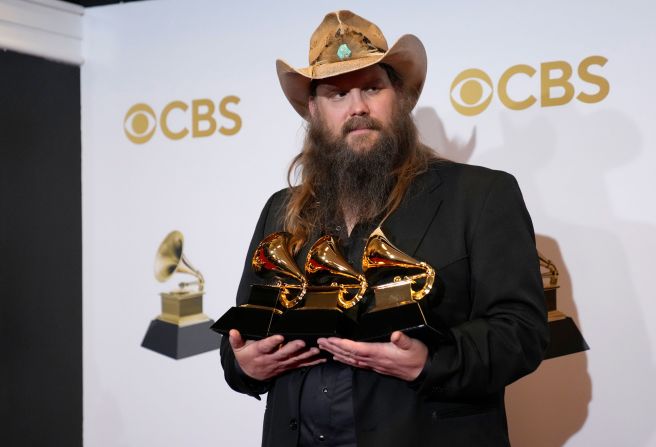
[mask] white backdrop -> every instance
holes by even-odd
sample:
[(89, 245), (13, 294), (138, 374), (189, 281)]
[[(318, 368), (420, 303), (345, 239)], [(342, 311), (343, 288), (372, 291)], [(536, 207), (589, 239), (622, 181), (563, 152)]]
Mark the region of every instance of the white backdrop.
[[(151, 271), (155, 250), (168, 231), (179, 228), (186, 236), (185, 253), (206, 277), (205, 311), (215, 319), (232, 304), (248, 242), (261, 208), (270, 193), (284, 186), (286, 169), (303, 136), (302, 121), (285, 100), (275, 75), (274, 60), (280, 56), (296, 66), (306, 66), (308, 38), (326, 12), (348, 7), (379, 25), (390, 43), (404, 33), (415, 33), (427, 47), (429, 62), (427, 83), (415, 113), (423, 138), (449, 158), (509, 171), (518, 178), (538, 235), (538, 248), (560, 268), (559, 308), (576, 320), (592, 350), (544, 362), (537, 372), (510, 387), (507, 398), (512, 440), (516, 446), (654, 446), (656, 319), (652, 274), (656, 249), (656, 209), (652, 196), (656, 186), (655, 90), (656, 8), (646, 1), (627, 0), (620, 8), (610, 2), (474, 2), (240, 2), (158, 0), (86, 9), (83, 23), (82, 93), (84, 292), (84, 444), (90, 446), (259, 445), (263, 403), (231, 391), (223, 381), (217, 350), (178, 361), (139, 347), (149, 323), (159, 312), (159, 292), (174, 288), (156, 282)], [(143, 116), (126, 124), (132, 133), (155, 131), (147, 142), (137, 145), (127, 138), (123, 125), (129, 108), (140, 102), (149, 105), (158, 119), (166, 105), (179, 100), (189, 109), (173, 108), (166, 123), (173, 133), (192, 126), (193, 100), (210, 99), (218, 110), (221, 99), (232, 96), (225, 113), (212, 113), (218, 128), (239, 130), (233, 135), (166, 137), (161, 125)], [(482, 92), (493, 96), (487, 109), (471, 117), (459, 113), (450, 101), (451, 82), (468, 67), (487, 72), (493, 84)], [(561, 106), (542, 107), (540, 67), (553, 60), (572, 68), (573, 99)], [(534, 76), (518, 74), (508, 82), (508, 95), (516, 101), (535, 95), (537, 103), (523, 110), (511, 110), (499, 100), (497, 81), (508, 68), (522, 63), (537, 70)], [(599, 88), (577, 72), (580, 62), (591, 56), (602, 56), (608, 62), (591, 66), (589, 72), (606, 80), (611, 92), (598, 102), (586, 103), (575, 98), (581, 92), (594, 95)], [(550, 97), (560, 97), (566, 90), (557, 87), (549, 90)], [(209, 121), (200, 121), (201, 133)], [(558, 69), (547, 77), (559, 78)]]

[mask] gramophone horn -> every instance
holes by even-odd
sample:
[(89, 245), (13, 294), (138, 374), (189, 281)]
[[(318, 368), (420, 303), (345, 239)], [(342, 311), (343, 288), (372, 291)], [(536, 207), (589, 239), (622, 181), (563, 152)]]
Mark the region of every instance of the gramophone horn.
[[(368, 279), (372, 282), (379, 277), (383, 275), (401, 274), (405, 278), (409, 279), (415, 282), (420, 279), (424, 279), (424, 285), (418, 290), (412, 289), (412, 299), (419, 300), (429, 294), (433, 286), (435, 278), (435, 271), (431, 266), (424, 262), (416, 260), (396, 247), (389, 241), (380, 228), (377, 228), (370, 236), (366, 244), (362, 260), (363, 271)], [(407, 275), (413, 270), (422, 272), (414, 275)]]
[(175, 273), (185, 273), (195, 276), (198, 280), (199, 291), (202, 291), (204, 286), (204, 279), (201, 273), (191, 265), (183, 254), (184, 237), (181, 232), (175, 230), (168, 234), (160, 245), (157, 251), (155, 261), (155, 277), (159, 282), (163, 282), (167, 280)]
[[(329, 285), (336, 283), (341, 286), (342, 290), (338, 299), (339, 303), (343, 308), (347, 309), (358, 303), (366, 291), (367, 287), (367, 282), (366, 278), (352, 267), (339, 251), (333, 236), (326, 235), (314, 243), (307, 255), (305, 266), (305, 271), (306, 277), (309, 283), (315, 285)], [(347, 288), (353, 288), (355, 284), (359, 289), (354, 296), (348, 299), (344, 298)], [(346, 284), (342, 283), (344, 279), (348, 282)]]
[[(251, 263), (253, 270), (259, 275), (265, 278), (289, 278), (299, 282), (300, 286), (281, 282), (281, 293), (279, 297), (284, 307), (289, 308), (293, 307), (304, 297), (306, 290), (306, 280), (303, 274), (295, 262), (293, 257), (289, 248), (290, 234), (286, 232), (277, 232), (268, 236), (260, 242), (253, 255)], [(302, 289), (294, 299), (288, 299), (290, 289), (296, 289), (298, 288)]]

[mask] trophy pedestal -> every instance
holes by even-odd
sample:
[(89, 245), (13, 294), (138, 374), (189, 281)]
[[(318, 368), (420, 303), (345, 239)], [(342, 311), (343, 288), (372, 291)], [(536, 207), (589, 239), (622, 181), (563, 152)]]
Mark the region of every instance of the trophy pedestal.
[(401, 305), (395, 308), (390, 308), (369, 312), (360, 316), (358, 323), (359, 324), (357, 340), (370, 342), (379, 341), (385, 342), (389, 341), (392, 333), (396, 331), (401, 331), (410, 337), (418, 339), (428, 345), (434, 345), (444, 341), (445, 337), (443, 330), (439, 329), (434, 325), (432, 325), (418, 302)]
[(272, 323), (279, 318), (282, 313), (279, 309), (267, 308), (247, 304), (239, 307), (232, 307), (210, 328), (214, 331), (227, 336), (230, 330), (234, 329), (238, 330), (244, 339), (249, 339), (258, 340), (272, 335), (271, 328)]
[(556, 291), (557, 287), (545, 287), (544, 294), (548, 312), (548, 323), (550, 331), (550, 342), (545, 353), (544, 359), (548, 359), (584, 351), (589, 349), (589, 347), (573, 320), (560, 311), (556, 307)]
[(209, 329), (213, 322), (202, 311), (202, 300), (203, 292), (173, 292), (169, 293), (161, 293), (162, 313), (153, 321), (152, 319), (141, 346), (175, 359), (180, 359), (219, 348), (220, 338), (211, 333)]
[(273, 334), (272, 327), (284, 312), (275, 306), (277, 305), (280, 288), (274, 286), (252, 285), (248, 303), (240, 306), (231, 308), (212, 325), (211, 329), (226, 336), (232, 328), (239, 331), (242, 337), (246, 339), (261, 339)]
[(374, 299), (369, 310), (360, 315), (358, 322), (358, 340), (370, 342), (377, 341), (389, 341), (391, 334), (395, 331), (401, 331), (412, 338), (416, 338), (428, 345), (440, 344), (445, 338), (444, 332), (433, 320), (430, 311), (423, 309), (420, 301), (415, 301), (411, 298), (411, 281), (399, 281), (382, 286), (374, 287)]
[(157, 319), (151, 320), (151, 322), (141, 346), (159, 353), (174, 359), (180, 359), (213, 350), (218, 349), (221, 339), (209, 330), (214, 320), (208, 320), (204, 322), (185, 326), (180, 326)]
[(323, 337), (337, 337), (354, 339), (358, 327), (356, 322), (345, 313), (338, 305), (339, 288), (326, 287), (327, 290), (308, 290), (303, 300), (303, 307), (288, 311), (272, 325), (271, 332), (275, 334), (280, 334), (284, 336), (286, 341), (297, 339), (305, 340), (307, 346), (316, 346), (316, 339)]
[(565, 318), (549, 322), (550, 336), (550, 343), (545, 353), (544, 359), (548, 359), (584, 351), (590, 349), (571, 317), (565, 317)]

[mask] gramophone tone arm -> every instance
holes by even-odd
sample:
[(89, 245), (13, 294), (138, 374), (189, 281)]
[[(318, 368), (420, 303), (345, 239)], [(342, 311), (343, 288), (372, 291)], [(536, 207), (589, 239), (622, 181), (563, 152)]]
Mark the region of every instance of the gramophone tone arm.
[(540, 267), (544, 267), (549, 271), (540, 273), (543, 278), (549, 278), (549, 286), (557, 286), (559, 274), (558, 270), (551, 260), (547, 259), (543, 254), (538, 251), (538, 255), (540, 264)]
[[(287, 284), (280, 282), (276, 285), (281, 289), (279, 297), (280, 302), (285, 308), (289, 309), (295, 307), (303, 298), (306, 293), (307, 289), (307, 282), (303, 281), (300, 285), (292, 284)], [(300, 289), (299, 294), (291, 300), (287, 298), (289, 294), (291, 289)]]
[(204, 290), (204, 279), (201, 273), (197, 271), (195, 271), (197, 280), (195, 281), (181, 282), (177, 284), (180, 289), (184, 289), (190, 286), (197, 285), (198, 287), (198, 291), (201, 292)]
[(403, 278), (413, 282), (414, 283), (420, 279), (425, 279), (424, 285), (419, 291), (412, 290), (412, 298), (416, 301), (420, 300), (430, 293), (434, 284), (435, 276), (435, 270), (431, 266), (424, 262), (421, 262), (419, 265), (425, 270), (423, 273), (419, 273), (414, 275), (406, 276)]
[[(359, 274), (359, 284), (341, 284), (338, 299), (339, 304), (341, 305), (343, 309), (348, 309), (356, 305), (362, 298), (367, 290), (368, 284), (364, 276)], [(353, 289), (358, 288), (358, 292), (350, 299), (345, 299), (344, 296), (347, 292), (347, 289)]]

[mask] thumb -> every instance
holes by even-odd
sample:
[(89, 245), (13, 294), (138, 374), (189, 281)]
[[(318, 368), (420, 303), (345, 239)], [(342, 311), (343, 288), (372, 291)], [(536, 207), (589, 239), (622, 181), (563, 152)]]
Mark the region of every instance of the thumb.
[(400, 331), (396, 331), (392, 333), (392, 334), (390, 339), (391, 343), (398, 347), (400, 349), (404, 350), (408, 350), (411, 348), (413, 340), (402, 332)]
[(245, 342), (241, 336), (238, 330), (232, 329), (229, 332), (229, 341), (233, 351), (236, 350), (241, 349), (245, 344)]

